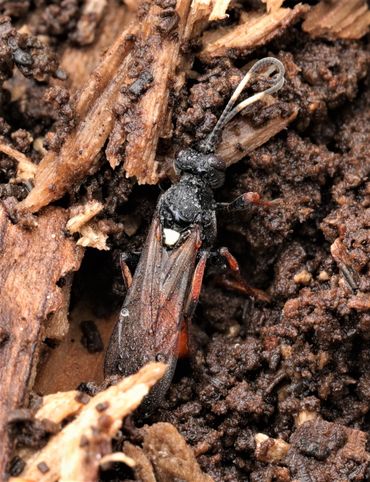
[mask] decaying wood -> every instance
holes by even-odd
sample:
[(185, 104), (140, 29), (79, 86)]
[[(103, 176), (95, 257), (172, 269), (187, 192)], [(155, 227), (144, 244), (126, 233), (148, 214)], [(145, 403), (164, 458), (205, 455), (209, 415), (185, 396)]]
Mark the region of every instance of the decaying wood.
[(261, 0), (266, 4), (266, 8), (268, 12), (270, 12), (278, 10), (282, 5), (284, 1), (285, 0)]
[(289, 8), (280, 8), (269, 13), (259, 12), (253, 12), (247, 15), (243, 16), (240, 24), (236, 26), (218, 29), (214, 31), (206, 32), (203, 37), (204, 45), (205, 45), (199, 57), (204, 61), (211, 60), (218, 57), (231, 56), (236, 52), (239, 54), (246, 54), (256, 48), (264, 45), (277, 36), (282, 34), (287, 28), (301, 18), (310, 8), (306, 5), (298, 4), (293, 9)]
[(92, 200), (85, 203), (86, 204), (73, 206), (70, 211), (71, 216), (67, 223), (66, 227), (69, 232), (73, 234), (79, 232), (80, 232), (81, 228), (85, 225), (105, 208), (102, 203), (96, 200)]
[(82, 49), (78, 47), (68, 46), (64, 52), (61, 59), (61, 67), (68, 75), (68, 85), (72, 92), (74, 92), (79, 89), (86, 89), (91, 78), (91, 75), (102, 59), (103, 54), (110, 48), (115, 41), (128, 26), (132, 18), (128, 11), (114, 0), (108, 0), (104, 14), (96, 34), (96, 38), (93, 44), (85, 47)]
[(209, 17), (209, 21), (215, 21), (224, 19), (227, 15), (226, 12), (231, 0), (215, 0), (214, 3), (211, 13)]
[[(0, 318), (0, 467), (3, 471), (11, 448), (7, 432), (7, 416), (22, 403), (29, 387), (33, 382), (38, 355), (38, 347), (46, 332), (45, 322), (52, 314), (61, 310), (66, 302), (62, 289), (57, 285), (58, 281), (79, 268), (83, 252), (72, 239), (65, 237), (64, 230), (68, 215), (64, 210), (54, 208), (46, 210), (37, 220), (37, 226), (27, 231), (11, 223), (4, 208), (0, 207), (0, 287), (1, 295)], [(64, 327), (68, 323), (64, 319)]]
[(82, 236), (78, 239), (77, 244), (84, 247), (92, 247), (101, 250), (107, 250), (108, 248), (106, 242), (108, 238), (108, 235), (100, 230), (97, 221), (90, 221), (105, 208), (99, 201), (92, 200), (94, 201), (89, 201), (82, 205), (74, 206), (71, 209), (71, 218), (67, 221), (66, 229), (72, 234), (78, 233)]
[[(26, 467), (21, 475), (22, 479), (31, 482), (53, 482), (58, 480), (62, 482), (80, 482), (97, 480), (99, 466), (102, 458), (111, 452), (111, 440), (122, 425), (122, 419), (135, 410), (152, 387), (165, 373), (167, 366), (161, 363), (150, 363), (141, 369), (138, 373), (122, 380), (91, 398), (86, 405), (80, 405), (76, 414), (76, 406), (71, 399), (71, 392), (65, 393), (65, 401), (71, 408), (76, 416), (73, 421), (68, 424), (57, 434), (50, 439), (46, 446), (31, 456), (26, 462)], [(57, 397), (54, 406), (59, 413), (62, 394), (57, 394), (50, 397), (46, 405), (50, 406), (53, 397)], [(45, 464), (49, 470), (44, 473), (40, 473), (39, 464)], [(10, 482), (16, 482), (17, 478), (10, 478)], [(45, 404), (41, 409), (45, 413)]]
[(128, 443), (124, 445), (124, 452), (136, 461), (135, 471), (137, 480), (144, 482), (171, 482), (175, 480), (182, 480), (186, 482), (212, 482), (213, 478), (202, 472), (192, 450), (186, 443), (184, 439), (174, 426), (169, 423), (158, 423), (146, 428), (144, 439), (143, 449), (136, 447)]
[(256, 459), (262, 462), (270, 463), (274, 463), (278, 462), (283, 459), (288, 452), (290, 447), (290, 445), (282, 439), (276, 439), (272, 438), (265, 434), (261, 433), (257, 433), (255, 436), (256, 447), (255, 450), (255, 455)]
[(37, 166), (31, 161), (22, 153), (7, 144), (0, 138), (0, 152), (1, 152), (14, 159), (18, 162), (17, 169), (17, 174), (16, 181), (29, 181), (33, 180), (36, 172)]
[(354, 40), (359, 39), (365, 35), (369, 31), (370, 21), (370, 12), (366, 0), (322, 0), (319, 4), (315, 5), (308, 14), (302, 26), (303, 30), (307, 32), (314, 37), (326, 37), (332, 39), (350, 39)]
[(262, 145), (279, 132), (285, 129), (296, 117), (298, 113), (298, 108), (293, 108), (292, 114), (287, 118), (278, 117), (269, 121), (263, 126), (258, 128), (254, 128), (241, 116), (230, 122), (226, 127), (223, 133), (221, 142), (217, 150), (217, 154), (224, 159), (227, 165), (231, 165), (237, 162), (250, 152)]
[[(175, 36), (173, 31), (162, 33), (160, 25), (162, 10), (159, 6), (152, 4), (142, 23), (137, 39), (138, 48), (137, 55), (141, 56), (140, 49), (140, 44), (145, 46), (152, 54), (153, 60), (146, 68), (145, 74), (150, 73), (153, 79), (150, 88), (140, 98), (134, 107), (134, 111), (130, 113), (132, 118), (131, 127), (125, 127), (125, 138), (126, 142), (124, 167), (127, 175), (136, 177), (139, 183), (154, 184), (158, 182), (158, 164), (155, 159), (158, 141), (163, 129), (166, 124), (169, 95), (169, 83), (175, 76), (175, 72), (179, 62), (180, 47), (182, 42), (190, 9), (191, 0), (177, 0), (176, 13), (178, 20)], [(113, 130), (110, 142), (107, 149), (107, 158), (113, 168), (120, 163), (122, 157), (119, 153), (122, 143), (122, 126), (118, 122)]]
[[(19, 206), (19, 212), (28, 211), (35, 212), (49, 203), (59, 198), (75, 184), (82, 181), (87, 174), (92, 174), (99, 166), (98, 162), (101, 150), (111, 131), (114, 121), (113, 107), (122, 85), (123, 79), (128, 71), (127, 56), (132, 47), (132, 42), (127, 36), (129, 32), (125, 30), (117, 39), (91, 77), (89, 83), (79, 97), (76, 107), (77, 126), (68, 137), (58, 153), (49, 151), (38, 166), (35, 178), (35, 186), (28, 196)], [(131, 35), (135, 32), (136, 27), (132, 26), (130, 30)]]
[(82, 10), (82, 14), (77, 24), (76, 31), (74, 38), (80, 45), (87, 45), (92, 43), (95, 39), (96, 32), (97, 26), (102, 18), (105, 9), (107, 5), (107, 0), (85, 0), (85, 2)]

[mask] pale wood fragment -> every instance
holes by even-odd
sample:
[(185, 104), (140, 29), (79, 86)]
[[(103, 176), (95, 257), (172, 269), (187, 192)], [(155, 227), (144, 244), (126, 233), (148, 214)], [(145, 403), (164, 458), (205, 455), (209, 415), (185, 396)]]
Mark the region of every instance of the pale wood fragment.
[(66, 227), (69, 232), (73, 234), (74, 233), (80, 232), (81, 228), (85, 225), (105, 208), (102, 203), (96, 200), (92, 200), (85, 203), (86, 204), (72, 206), (70, 212), (71, 216), (67, 223)]
[(267, 12), (272, 12), (278, 10), (282, 5), (284, 1), (285, 0), (262, 0), (266, 5)]
[(271, 463), (276, 463), (282, 460), (289, 451), (290, 445), (282, 439), (278, 438), (276, 439), (272, 438), (265, 434), (261, 433), (257, 433), (255, 436), (256, 447), (255, 450), (255, 455), (257, 460), (262, 462)]
[[(92, 397), (86, 405), (82, 406), (75, 419), (64, 427), (59, 433), (50, 439), (47, 445), (28, 459), (24, 470), (21, 476), (24, 480), (43, 482), (72, 482), (97, 481), (98, 469), (103, 457), (109, 454), (111, 450), (110, 442), (121, 426), (123, 418), (134, 411), (148, 393), (150, 389), (164, 374), (167, 369), (167, 365), (160, 363), (149, 363), (137, 373), (123, 380)], [(37, 467), (41, 463), (45, 463), (50, 470), (42, 474)], [(70, 403), (70, 392), (66, 393), (66, 401)], [(10, 478), (10, 482), (16, 482), (17, 478)]]
[(302, 27), (304, 31), (308, 32), (312, 37), (326, 37), (332, 39), (338, 38), (355, 40), (359, 39), (368, 33), (370, 24), (370, 12), (366, 0), (323, 0), (315, 5), (307, 15)]
[[(7, 429), (7, 418), (11, 411), (19, 407), (24, 400), (28, 389), (32, 385), (35, 374), (35, 367), (38, 360), (38, 348), (46, 333), (45, 321), (53, 314), (63, 309), (66, 302), (66, 298), (61, 288), (57, 285), (58, 281), (79, 268), (84, 250), (77, 247), (73, 239), (66, 237), (64, 231), (68, 216), (65, 210), (58, 208), (48, 208), (37, 220), (37, 226), (30, 230), (26, 230), (19, 226), (11, 223), (4, 208), (0, 206), (0, 289), (1, 293), (0, 316), (0, 451), (0, 472), (4, 471), (11, 447)], [(63, 325), (68, 324), (65, 319)]]
[(100, 250), (109, 250), (109, 247), (107, 245), (108, 235), (100, 230), (98, 224), (94, 222), (88, 224), (81, 227), (80, 231), (81, 237), (77, 240), (77, 245), (85, 247), (89, 247), (94, 248)]
[(0, 138), (0, 152), (1, 152), (16, 160), (18, 162), (17, 169), (17, 176), (16, 181), (28, 181), (33, 180), (37, 169), (37, 166), (31, 161), (22, 153), (14, 148), (10, 146), (6, 143)]
[(231, 0), (215, 0), (211, 13), (209, 17), (209, 21), (214, 21), (221, 20), (227, 17), (226, 11), (228, 8)]
[(81, 16), (77, 24), (76, 31), (74, 38), (81, 45), (87, 45), (92, 43), (95, 39), (96, 32), (97, 26), (101, 20), (104, 12), (107, 6), (107, 0), (85, 0), (82, 10)]
[(203, 41), (205, 46), (200, 54), (200, 58), (204, 61), (211, 60), (218, 57), (227, 56), (236, 52), (245, 54), (260, 46), (264, 45), (277, 36), (282, 34), (284, 30), (301, 18), (310, 8), (306, 5), (298, 4), (293, 9), (289, 8), (280, 8), (269, 13), (261, 12), (253, 12), (243, 17), (242, 23), (236, 26), (218, 29), (215, 31), (206, 32), (203, 37)]

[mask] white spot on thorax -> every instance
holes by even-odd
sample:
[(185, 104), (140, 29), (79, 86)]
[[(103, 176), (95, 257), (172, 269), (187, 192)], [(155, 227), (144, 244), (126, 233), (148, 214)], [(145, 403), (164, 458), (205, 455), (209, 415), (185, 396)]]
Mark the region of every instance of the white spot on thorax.
[(172, 246), (176, 244), (176, 243), (180, 237), (180, 233), (174, 230), (166, 228), (163, 229), (164, 241), (165, 245), (170, 246)]

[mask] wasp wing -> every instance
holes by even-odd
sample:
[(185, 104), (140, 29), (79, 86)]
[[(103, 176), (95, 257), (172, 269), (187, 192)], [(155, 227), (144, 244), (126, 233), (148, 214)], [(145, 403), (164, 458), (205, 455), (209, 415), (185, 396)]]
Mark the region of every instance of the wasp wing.
[(150, 228), (140, 259), (120, 313), (120, 317), (114, 329), (107, 352), (105, 362), (105, 371), (107, 375), (116, 374), (129, 375), (135, 372), (149, 361), (160, 360), (168, 364), (169, 368), (166, 375), (155, 390), (163, 395), (169, 386), (176, 364), (178, 343), (185, 304), (188, 296), (195, 267), (197, 253), (200, 245), (199, 227), (195, 225), (190, 231), (187, 237), (178, 247), (168, 250), (162, 245), (162, 231), (159, 218), (155, 216)]

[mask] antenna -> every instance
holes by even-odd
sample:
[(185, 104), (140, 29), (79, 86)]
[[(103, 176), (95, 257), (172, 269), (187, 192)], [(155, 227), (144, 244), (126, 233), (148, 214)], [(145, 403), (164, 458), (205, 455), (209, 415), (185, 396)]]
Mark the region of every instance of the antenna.
[[(205, 153), (214, 152), (217, 144), (218, 138), (222, 130), (228, 122), (238, 114), (242, 110), (246, 107), (258, 101), (268, 94), (272, 94), (280, 90), (284, 83), (285, 68), (281, 61), (272, 57), (266, 57), (256, 62), (247, 73), (241, 81), (232, 95), (218, 121), (212, 131), (206, 139), (200, 149)], [(252, 77), (260, 68), (268, 65), (270, 67), (263, 73), (263, 77), (268, 79), (274, 71), (278, 70), (274, 77), (274, 84), (266, 90), (255, 94), (241, 102), (233, 108), (236, 101), (246, 86), (250, 81)]]

